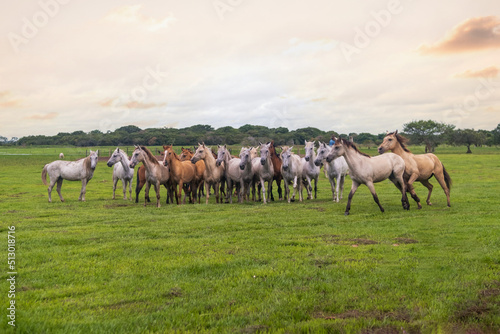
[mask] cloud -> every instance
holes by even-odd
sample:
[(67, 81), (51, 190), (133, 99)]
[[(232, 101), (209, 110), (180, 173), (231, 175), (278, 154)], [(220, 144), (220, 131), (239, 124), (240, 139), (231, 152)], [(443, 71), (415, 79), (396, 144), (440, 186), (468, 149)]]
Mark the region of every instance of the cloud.
[(456, 75), (456, 77), (461, 78), (472, 78), (489, 77), (493, 78), (497, 77), (500, 72), (500, 69), (494, 66), (492, 66), (476, 71), (468, 70), (462, 73)]
[(21, 100), (17, 99), (14, 99), (11, 97), (12, 95), (10, 91), (0, 91), (0, 108), (10, 108), (19, 106), (21, 104)]
[(327, 52), (333, 50), (337, 46), (338, 42), (334, 40), (326, 39), (317, 40), (311, 41), (302, 41), (297, 38), (292, 38), (288, 43), (292, 46), (283, 52), (284, 55), (288, 55), (315, 54), (321, 52)]
[(135, 24), (148, 31), (154, 32), (163, 29), (167, 28), (173, 23), (178, 20), (171, 13), (166, 17), (162, 19), (157, 19), (152, 17), (148, 17), (140, 13), (142, 5), (137, 5), (125, 6), (118, 8), (108, 14), (105, 18), (105, 20), (118, 23), (125, 24)]
[(51, 113), (41, 114), (33, 114), (29, 116), (26, 116), (25, 119), (40, 120), (50, 120), (55, 118), (60, 114), (56, 112), (49, 112)]
[(120, 102), (121, 98), (108, 98), (110, 99), (105, 99), (98, 102), (98, 103), (101, 107), (110, 108), (108, 107), (116, 108), (139, 109), (148, 109), (158, 107), (162, 107), (167, 105), (167, 103), (145, 103), (137, 101), (133, 101), (135, 100), (124, 102), (126, 101), (121, 101)]
[(454, 27), (444, 38), (431, 45), (422, 45), (417, 49), (423, 54), (443, 54), (465, 52), (473, 51), (496, 48), (500, 48), (500, 17), (492, 16), (478, 17), (468, 19)]

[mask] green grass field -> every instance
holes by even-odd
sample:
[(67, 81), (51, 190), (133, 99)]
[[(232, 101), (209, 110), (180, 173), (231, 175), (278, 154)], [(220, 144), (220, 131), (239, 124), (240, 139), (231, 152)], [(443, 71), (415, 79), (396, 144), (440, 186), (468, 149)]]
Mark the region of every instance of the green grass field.
[[(412, 200), (410, 212), (402, 209), (397, 189), (388, 180), (375, 186), (386, 213), (380, 213), (366, 186), (361, 186), (354, 197), (350, 216), (343, 216), (351, 181), (347, 178), (344, 199), (339, 203), (332, 203), (328, 181), (320, 174), (318, 199), (299, 203), (272, 202), (216, 205), (213, 195), (209, 205), (165, 205), (166, 191), (162, 190), (162, 207), (145, 206), (121, 199), (121, 183), (116, 200), (112, 200), (112, 169), (100, 162), (87, 189), (86, 202), (77, 202), (81, 183), (64, 181), (62, 189), (66, 202), (60, 203), (54, 188), (53, 203), (48, 204), (47, 187), (40, 182), (43, 164), (56, 160), (60, 151), (65, 152), (67, 159), (75, 160), (86, 152), (80, 148), (35, 148), (0, 147), (0, 215), (4, 255), (0, 273), (2, 301), (0, 332), (7, 333), (251, 333), (262, 332), (287, 333), (500, 333), (500, 214), (498, 203), (500, 187), (500, 156), (498, 148), (475, 148), (472, 154), (464, 154), (465, 147), (439, 147), (436, 153), (452, 176), (451, 208), (447, 208), (445, 195), (436, 180), (431, 205), (418, 210)], [(9, 302), (8, 234), (10, 226), (15, 226), (15, 308), (15, 328), (8, 324)], [(426, 189), (418, 183), (416, 189), (421, 199), (426, 197)], [(415, 147), (412, 151), (419, 154), (423, 148)], [(376, 155), (374, 148), (364, 151)], [(113, 148), (100, 148), (104, 153)]]

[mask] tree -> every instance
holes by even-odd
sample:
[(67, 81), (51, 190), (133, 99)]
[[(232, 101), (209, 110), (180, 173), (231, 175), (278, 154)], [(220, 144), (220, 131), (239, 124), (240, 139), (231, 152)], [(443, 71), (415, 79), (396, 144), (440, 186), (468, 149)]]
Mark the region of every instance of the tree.
[(472, 153), (471, 148), (470, 150), (471, 145), (477, 146), (481, 144), (483, 139), (481, 134), (477, 132), (473, 129), (459, 129), (454, 131), (451, 137), (451, 143), (454, 145), (467, 145), (467, 153)]
[(493, 144), (495, 145), (499, 145), (500, 143), (500, 124), (498, 124), (496, 128), (493, 131), (492, 129), (493, 140)]
[(445, 140), (445, 136), (451, 133), (455, 126), (430, 120), (420, 120), (418, 121), (414, 121), (404, 124), (404, 133), (408, 135), (412, 144), (425, 144), (425, 152), (434, 152), (435, 147), (436, 147)]

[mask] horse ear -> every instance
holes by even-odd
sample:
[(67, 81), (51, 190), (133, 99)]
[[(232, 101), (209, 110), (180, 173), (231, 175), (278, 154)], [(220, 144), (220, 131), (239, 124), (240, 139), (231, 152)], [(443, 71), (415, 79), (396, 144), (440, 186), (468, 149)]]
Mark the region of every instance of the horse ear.
[(99, 150), (97, 150), (96, 153), (97, 156), (99, 156)]
[(227, 148), (226, 144), (224, 144), (224, 148)]
[(398, 130), (396, 130), (394, 134), (397, 135), (398, 134)]

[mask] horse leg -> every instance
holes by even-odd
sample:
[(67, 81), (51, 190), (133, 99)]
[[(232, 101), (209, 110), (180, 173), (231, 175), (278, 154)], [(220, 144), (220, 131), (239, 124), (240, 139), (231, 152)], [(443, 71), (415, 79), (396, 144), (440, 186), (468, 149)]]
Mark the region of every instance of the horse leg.
[(430, 202), (431, 194), (433, 189), (433, 185), (428, 181), (430, 180), (424, 180), (419, 182), (423, 185), (428, 189), (428, 195), (426, 201), (427, 205), (431, 205), (430, 206), (433, 204)]
[(154, 186), (154, 187), (156, 194), (157, 201), (156, 205), (158, 209), (159, 208), (161, 207), (160, 198), (160, 186), (161, 186), (159, 181), (157, 181)]
[[(340, 182), (338, 177), (337, 179), (337, 183), (340, 183), (340, 200), (344, 199), (343, 198), (344, 187), (345, 179), (345, 174), (340, 176)], [(338, 199), (338, 194), (337, 197)], [(339, 189), (338, 187), (337, 189)]]
[[(293, 180), (293, 184), (292, 185), (293, 189), (293, 193), (291, 197), (290, 196), (291, 200), (291, 201), (295, 201), (295, 196), (298, 185), (298, 178), (296, 175)], [(299, 181), (302, 182), (302, 180)], [(290, 198), (289, 201), (290, 203)]]
[(145, 201), (150, 202), (149, 192), (150, 188), (151, 185), (150, 185), (149, 181), (146, 180), (145, 187), (146, 185), (145, 192)]
[(56, 189), (61, 201), (64, 202), (64, 200), (61, 193), (61, 189), (63, 181), (63, 178), (59, 178), (57, 181), (57, 187)]
[(56, 183), (56, 181), (52, 181), (52, 177), (50, 180), (50, 183), (48, 189), (48, 199), (50, 204), (52, 202), (51, 197), (51, 193), (53, 188)]
[(278, 177), (276, 180), (276, 182), (278, 189), (278, 194), (279, 200), (283, 200), (283, 197), (281, 185), (281, 178)]
[(85, 177), (82, 181), (82, 185), (81, 192), (79, 198), (80, 201), (85, 201), (85, 197), (86, 189), (87, 180)]
[(307, 184), (306, 188), (307, 194), (307, 199), (312, 199), (312, 188), (311, 179), (310, 177), (306, 175)]
[(299, 198), (299, 202), (302, 202), (303, 200), (303, 186), (304, 186), (303, 182), (298, 182), (298, 186)]
[[(329, 176), (330, 186), (331, 184), (332, 197), (334, 202), (338, 202), (338, 183), (340, 182), (337, 182), (337, 191), (334, 189), (336, 189), (336, 185), (335, 178), (333, 177), (330, 178), (330, 176)], [(337, 201), (336, 198), (336, 192), (337, 194)]]
[(378, 195), (376, 193), (374, 185), (372, 182), (367, 182), (366, 184), (370, 191), (372, 195), (374, 200), (379, 207), (382, 213), (384, 210), (379, 201)]
[[(178, 206), (181, 201), (182, 192), (183, 188), (183, 183), (181, 179), (178, 183), (178, 187), (179, 191), (177, 195), (177, 205), (178, 203)], [(182, 204), (184, 204), (183, 201)]]
[(407, 191), (410, 192), (411, 196), (414, 200), (416, 202), (417, 202), (418, 209), (421, 209), (422, 207), (420, 200), (413, 186), (414, 181), (418, 178), (418, 174), (415, 173), (411, 175), (407, 182)]
[(352, 182), (352, 186), (350, 192), (348, 196), (348, 201), (346, 206), (345, 213), (346, 216), (350, 214), (351, 202), (354, 195), (359, 185), (356, 181), (353, 180)]
[(314, 180), (314, 199), (317, 199), (317, 188), (318, 178), (317, 176)]
[(132, 183), (133, 179), (129, 179), (128, 181), (129, 189), (129, 195), (131, 202), (132, 200)]
[(118, 179), (117, 177), (113, 175), (113, 194), (112, 198), (114, 201), (115, 197), (115, 193), (117, 185)]
[[(261, 176), (260, 181), (261, 189), (262, 191), (263, 203), (266, 204), (266, 193), (265, 182)], [(259, 196), (260, 198), (260, 194), (259, 192)]]
[(126, 200), (127, 200), (127, 194), (126, 196), (127, 188), (127, 181), (124, 177), (122, 180), (123, 194), (123, 199)]
[(406, 184), (407, 184), (404, 179), (403, 175), (402, 175), (398, 177), (393, 174), (389, 177), (389, 178), (391, 182), (395, 185), (402, 194), (402, 200), (401, 198), (402, 205), (404, 209), (409, 210), (410, 208), (410, 204), (407, 196), (406, 195), (407, 189)]

